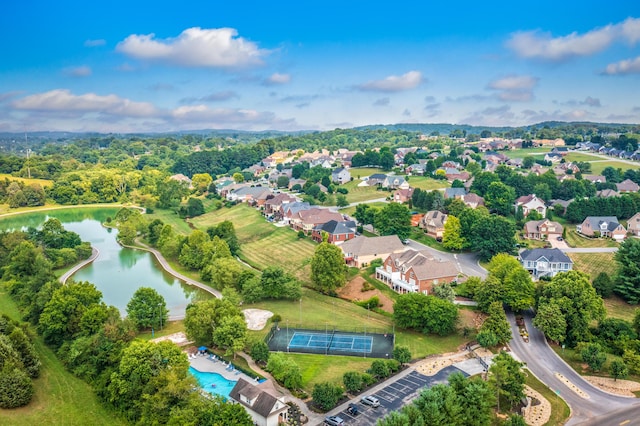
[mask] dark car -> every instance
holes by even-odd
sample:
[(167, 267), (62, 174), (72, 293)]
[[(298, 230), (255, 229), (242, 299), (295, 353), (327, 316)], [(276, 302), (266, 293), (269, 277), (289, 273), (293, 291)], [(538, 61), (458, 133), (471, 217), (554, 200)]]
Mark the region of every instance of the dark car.
[(331, 426), (340, 426), (344, 425), (344, 421), (341, 417), (335, 416), (329, 416), (325, 418), (324, 423)]

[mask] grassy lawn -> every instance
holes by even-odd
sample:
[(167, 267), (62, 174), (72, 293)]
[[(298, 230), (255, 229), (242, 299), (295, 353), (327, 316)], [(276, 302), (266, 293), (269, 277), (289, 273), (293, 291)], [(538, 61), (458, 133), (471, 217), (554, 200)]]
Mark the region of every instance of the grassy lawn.
[[(122, 425), (126, 423), (100, 403), (91, 387), (65, 370), (64, 366), (56, 357), (52, 350), (45, 345), (39, 336), (33, 342), (43, 364), (40, 377), (34, 381), (35, 393), (31, 403), (25, 407), (9, 410), (0, 410), (0, 424), (7, 425), (42, 425), (49, 424), (72, 425), (88, 424), (95, 425)], [(20, 317), (16, 306), (4, 291), (0, 289), (0, 311), (15, 319)]]
[(582, 152), (571, 152), (564, 157), (567, 162), (590, 162), (598, 160), (602, 160), (602, 158), (588, 153)]
[(368, 358), (358, 357), (336, 356), (330, 356), (314, 354), (286, 354), (287, 358), (293, 359), (300, 368), (302, 377), (302, 386), (304, 390), (311, 394), (314, 385), (323, 382), (330, 382), (341, 385), (343, 384), (343, 374), (350, 371), (364, 372), (370, 367), (373, 360)]
[(429, 236), (420, 228), (414, 227), (411, 231), (410, 239), (417, 241), (432, 248), (446, 252), (450, 251), (444, 248), (441, 242), (436, 241), (433, 237)]
[(184, 219), (180, 218), (176, 212), (172, 210), (162, 209), (154, 209), (153, 213), (145, 215), (151, 220), (160, 219), (166, 224), (173, 226), (174, 230), (178, 232), (186, 235), (190, 233), (191, 231), (188, 224)]
[(591, 167), (592, 171), (591, 174), (600, 174), (606, 167), (621, 168), (622, 170), (633, 169), (639, 169), (640, 165), (634, 165), (623, 162), (613, 160), (611, 161), (603, 161), (591, 162)]
[(609, 317), (617, 318), (632, 322), (636, 311), (640, 306), (636, 305), (630, 305), (620, 298), (616, 296), (612, 296), (611, 298), (603, 299), (607, 315)]
[[(350, 215), (352, 216), (355, 212), (356, 210), (356, 206), (351, 206), (353, 207), (347, 207), (343, 209), (340, 209), (340, 213)], [(373, 203), (368, 203), (366, 204), (372, 207), (381, 208), (385, 207), (388, 203), (384, 202), (371, 202)]]
[(351, 176), (353, 177), (354, 181), (362, 178), (367, 177), (373, 174), (388, 174), (389, 172), (384, 171), (380, 168), (357, 167), (359, 168), (350, 168), (349, 171)]
[(429, 177), (423, 176), (410, 176), (408, 180), (411, 187), (415, 188), (419, 188), (423, 190), (430, 190), (441, 189), (450, 187), (450, 184), (445, 180), (437, 180)]
[(566, 227), (566, 240), (567, 244), (571, 247), (587, 248), (602, 247), (617, 247), (620, 245), (611, 239), (605, 238), (590, 238), (583, 236), (579, 235), (574, 228), (570, 229)]
[(614, 253), (567, 253), (574, 263), (573, 269), (590, 274), (592, 280), (596, 278), (600, 272), (612, 273), (612, 265), (614, 262)]
[[(304, 328), (319, 329), (335, 326), (343, 330), (350, 330), (356, 332), (363, 332), (365, 323), (368, 331), (384, 333), (393, 329), (392, 318), (365, 309), (342, 299), (325, 296), (306, 288), (302, 288), (302, 302), (296, 301), (266, 301), (242, 306), (248, 308), (266, 309), (282, 316), (282, 325), (288, 322), (291, 327), (300, 325)], [(433, 354), (454, 351), (465, 342), (464, 338), (458, 334), (445, 337), (426, 335), (419, 333), (401, 330), (396, 330), (396, 345), (408, 346), (414, 358), (420, 358)], [(264, 330), (250, 332), (251, 338), (264, 338), (271, 327), (267, 326)]]
[(231, 208), (224, 208), (198, 217), (190, 220), (196, 227), (203, 230), (226, 220), (233, 222), (241, 247), (241, 257), (250, 264), (261, 270), (269, 266), (281, 266), (284, 270), (293, 274), (301, 280), (308, 281), (310, 274), (310, 260), (313, 255), (316, 245), (309, 237), (298, 239), (297, 233), (286, 227), (277, 227), (265, 220), (257, 210), (244, 204), (239, 204)]
[(348, 202), (352, 203), (370, 200), (375, 199), (385, 198), (391, 195), (391, 192), (384, 190), (378, 190), (377, 187), (364, 186), (362, 187), (357, 186), (361, 181), (355, 178), (354, 180), (341, 186), (345, 188), (350, 192), (346, 196)]
[(506, 151), (501, 151), (511, 158), (523, 158), (527, 156), (540, 156), (544, 157), (544, 155), (553, 149), (549, 147), (538, 147), (536, 148), (524, 148)]
[(30, 178), (16, 177), (9, 174), (0, 173), (0, 179), (5, 180), (3, 179), (8, 179), (12, 181), (22, 182), (26, 185), (29, 185), (35, 183), (39, 184), (43, 187), (49, 187), (53, 185), (53, 180), (42, 179)]
[(563, 399), (541, 382), (532, 374), (528, 371), (524, 371), (527, 373), (526, 376), (525, 384), (537, 391), (545, 398), (548, 400), (551, 405), (551, 415), (549, 420), (545, 425), (553, 426), (565, 424), (570, 415), (570, 408)]
[[(601, 370), (598, 372), (594, 372), (589, 369), (586, 363), (583, 362), (578, 352), (574, 349), (564, 348), (563, 350), (560, 346), (551, 344), (551, 348), (573, 369), (580, 375), (606, 377), (610, 377), (608, 373), (610, 367), (610, 363), (615, 360), (621, 360), (621, 357), (608, 353), (606, 355), (607, 359)], [(630, 374), (627, 380), (637, 381), (638, 377)]]

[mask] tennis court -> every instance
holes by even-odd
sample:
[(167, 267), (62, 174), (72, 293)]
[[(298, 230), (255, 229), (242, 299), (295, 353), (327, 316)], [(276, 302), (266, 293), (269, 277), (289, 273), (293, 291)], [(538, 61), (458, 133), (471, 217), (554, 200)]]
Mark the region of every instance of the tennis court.
[(388, 358), (392, 356), (394, 344), (394, 336), (390, 333), (381, 334), (375, 333), (352, 333), (339, 331), (335, 329), (313, 330), (294, 328), (282, 328), (274, 326), (267, 337), (267, 341), (270, 351), (340, 355), (359, 356), (378, 358)]

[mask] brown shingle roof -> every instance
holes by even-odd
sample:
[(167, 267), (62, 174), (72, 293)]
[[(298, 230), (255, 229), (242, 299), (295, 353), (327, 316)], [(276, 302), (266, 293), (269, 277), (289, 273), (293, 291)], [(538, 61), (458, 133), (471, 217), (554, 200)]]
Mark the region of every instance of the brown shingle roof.
[(400, 252), (405, 248), (397, 235), (388, 235), (390, 236), (371, 237), (359, 236), (353, 239), (346, 241), (340, 246), (344, 253), (351, 253), (357, 256), (375, 255), (382, 254)]

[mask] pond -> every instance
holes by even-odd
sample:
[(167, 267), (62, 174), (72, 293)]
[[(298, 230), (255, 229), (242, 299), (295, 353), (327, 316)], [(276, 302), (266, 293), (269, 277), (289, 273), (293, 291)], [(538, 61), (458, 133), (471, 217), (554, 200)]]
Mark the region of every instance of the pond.
[(101, 252), (95, 261), (76, 272), (71, 278), (76, 281), (90, 281), (102, 292), (105, 303), (116, 307), (126, 316), (126, 305), (139, 287), (151, 287), (164, 297), (171, 318), (183, 318), (186, 306), (192, 301), (214, 297), (202, 290), (185, 284), (162, 269), (152, 254), (139, 250), (124, 248), (116, 242), (117, 229), (103, 228), (101, 224), (108, 217), (114, 217), (119, 208), (76, 208), (70, 209), (45, 211), (37, 213), (28, 213), (4, 218), (0, 218), (0, 229), (19, 229), (29, 227), (40, 227), (50, 216), (60, 220), (66, 229), (78, 233), (83, 241), (87, 241)]

